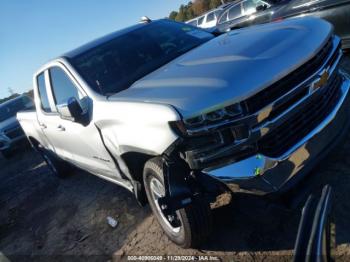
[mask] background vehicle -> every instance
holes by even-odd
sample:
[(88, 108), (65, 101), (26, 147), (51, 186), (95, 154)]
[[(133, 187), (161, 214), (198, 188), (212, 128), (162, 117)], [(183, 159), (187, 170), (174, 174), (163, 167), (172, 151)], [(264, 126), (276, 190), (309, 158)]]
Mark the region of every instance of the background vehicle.
[(19, 123), (16, 118), (17, 111), (29, 110), (34, 109), (34, 104), (30, 98), (24, 95), (18, 97), (5, 102), (0, 105), (0, 151), (4, 157), (9, 157), (14, 149), (21, 143), (26, 142), (26, 137)]
[(195, 26), (203, 28), (208, 28), (215, 27), (219, 18), (221, 14), (229, 4), (225, 4), (200, 16), (190, 20), (186, 21), (185, 23)]
[(144, 203), (145, 193), (156, 218), (171, 240), (183, 247), (196, 246), (210, 234), (211, 222), (210, 202), (214, 202), (217, 196), (227, 190), (267, 194), (286, 191), (297, 183), (320, 159), (348, 130), (350, 81), (339, 65), (342, 55), (339, 38), (333, 35), (331, 24), (319, 19), (304, 18), (263, 25), (225, 34), (217, 37), (201, 29), (168, 20), (162, 20), (135, 25), (89, 43), (46, 64), (33, 76), (36, 112), (17, 113), (17, 117), (34, 148), (40, 153), (57, 176), (66, 176), (64, 161), (124, 187), (134, 193), (139, 202)]
[(343, 48), (350, 48), (350, 21), (349, 17), (350, 9), (350, 0), (262, 0), (244, 0), (232, 5), (226, 12), (224, 12), (218, 20), (217, 27), (220, 31), (224, 32), (230, 30), (245, 27), (256, 24), (266, 23), (294, 17), (309, 16), (313, 16), (324, 19), (333, 24), (336, 34), (340, 36), (342, 39)]

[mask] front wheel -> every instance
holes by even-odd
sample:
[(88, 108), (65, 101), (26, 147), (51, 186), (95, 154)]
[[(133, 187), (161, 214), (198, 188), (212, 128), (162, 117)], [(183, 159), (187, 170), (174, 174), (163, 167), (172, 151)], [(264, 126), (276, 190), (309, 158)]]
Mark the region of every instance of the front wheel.
[(145, 164), (143, 178), (147, 197), (152, 210), (160, 225), (168, 237), (175, 243), (180, 246), (185, 248), (196, 247), (210, 235), (212, 223), (212, 219), (210, 206), (208, 202), (202, 199), (194, 199), (191, 204), (175, 212), (177, 217), (171, 219), (177, 219), (179, 222), (179, 226), (173, 227), (168, 219), (164, 214), (159, 204), (158, 198), (165, 196), (164, 177), (162, 167), (162, 160), (159, 158), (155, 158), (150, 160)]

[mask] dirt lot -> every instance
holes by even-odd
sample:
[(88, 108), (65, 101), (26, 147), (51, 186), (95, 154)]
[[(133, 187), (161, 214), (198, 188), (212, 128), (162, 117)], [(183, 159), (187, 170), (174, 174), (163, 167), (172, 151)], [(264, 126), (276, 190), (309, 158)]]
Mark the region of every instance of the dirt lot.
[[(0, 252), (11, 260), (41, 259), (46, 260), (88, 259), (100, 261), (124, 259), (129, 255), (143, 254), (152, 255), (166, 254), (171, 255), (215, 255), (224, 260), (290, 260), (295, 240), (302, 204), (309, 192), (318, 192), (324, 184), (329, 184), (334, 188), (333, 214), (334, 236), (337, 244), (333, 251), (338, 260), (347, 260), (350, 255), (350, 134), (344, 143), (340, 144), (319, 166), (314, 169), (303, 183), (298, 194), (289, 195), (288, 201), (277, 203), (257, 197), (242, 195), (235, 195), (230, 204), (214, 210), (214, 233), (205, 245), (199, 250), (184, 250), (171, 243), (163, 233), (147, 207), (139, 207), (132, 194), (120, 187), (83, 172), (76, 172), (66, 179), (60, 180), (52, 176), (49, 170), (40, 157), (28, 149), (18, 153), (12, 160), (0, 159)], [(106, 216), (116, 217), (120, 224), (114, 229), (107, 224)]]

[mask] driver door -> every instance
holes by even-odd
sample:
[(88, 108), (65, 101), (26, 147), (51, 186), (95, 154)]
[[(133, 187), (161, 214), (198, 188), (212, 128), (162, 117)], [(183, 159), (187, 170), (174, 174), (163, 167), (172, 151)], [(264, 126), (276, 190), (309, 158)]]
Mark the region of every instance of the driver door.
[[(98, 130), (92, 121), (85, 126), (80, 123), (61, 118), (58, 113), (55, 120), (56, 131), (55, 146), (58, 152), (70, 159), (68, 160), (81, 168), (93, 173), (105, 175), (113, 177), (117, 176), (117, 169), (112, 158), (111, 157), (104, 146)], [(84, 112), (91, 111), (93, 107), (88, 103), (89, 99), (84, 92), (70, 75), (67, 69), (59, 64), (51, 67), (48, 70), (54, 105), (55, 105), (57, 111), (57, 106), (67, 103), (68, 99), (74, 97), (79, 103)]]

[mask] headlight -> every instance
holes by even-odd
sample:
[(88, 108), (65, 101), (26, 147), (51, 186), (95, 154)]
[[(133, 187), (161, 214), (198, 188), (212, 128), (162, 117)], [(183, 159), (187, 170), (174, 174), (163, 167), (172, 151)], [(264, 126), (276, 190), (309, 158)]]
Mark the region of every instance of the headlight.
[(193, 117), (185, 119), (182, 121), (171, 122), (170, 124), (173, 129), (178, 133), (184, 135), (193, 134), (198, 131), (199, 133), (205, 131), (213, 125), (222, 123), (224, 124), (233, 120), (237, 119), (243, 115), (243, 111), (240, 103), (236, 103), (210, 112)]
[(196, 127), (204, 124), (209, 125), (218, 121), (223, 120), (232, 120), (239, 117), (243, 115), (243, 111), (241, 106), (240, 103), (236, 103), (225, 107), (220, 109), (215, 110), (198, 116), (190, 118), (184, 120), (185, 125), (189, 127), (189, 128), (194, 127)]

